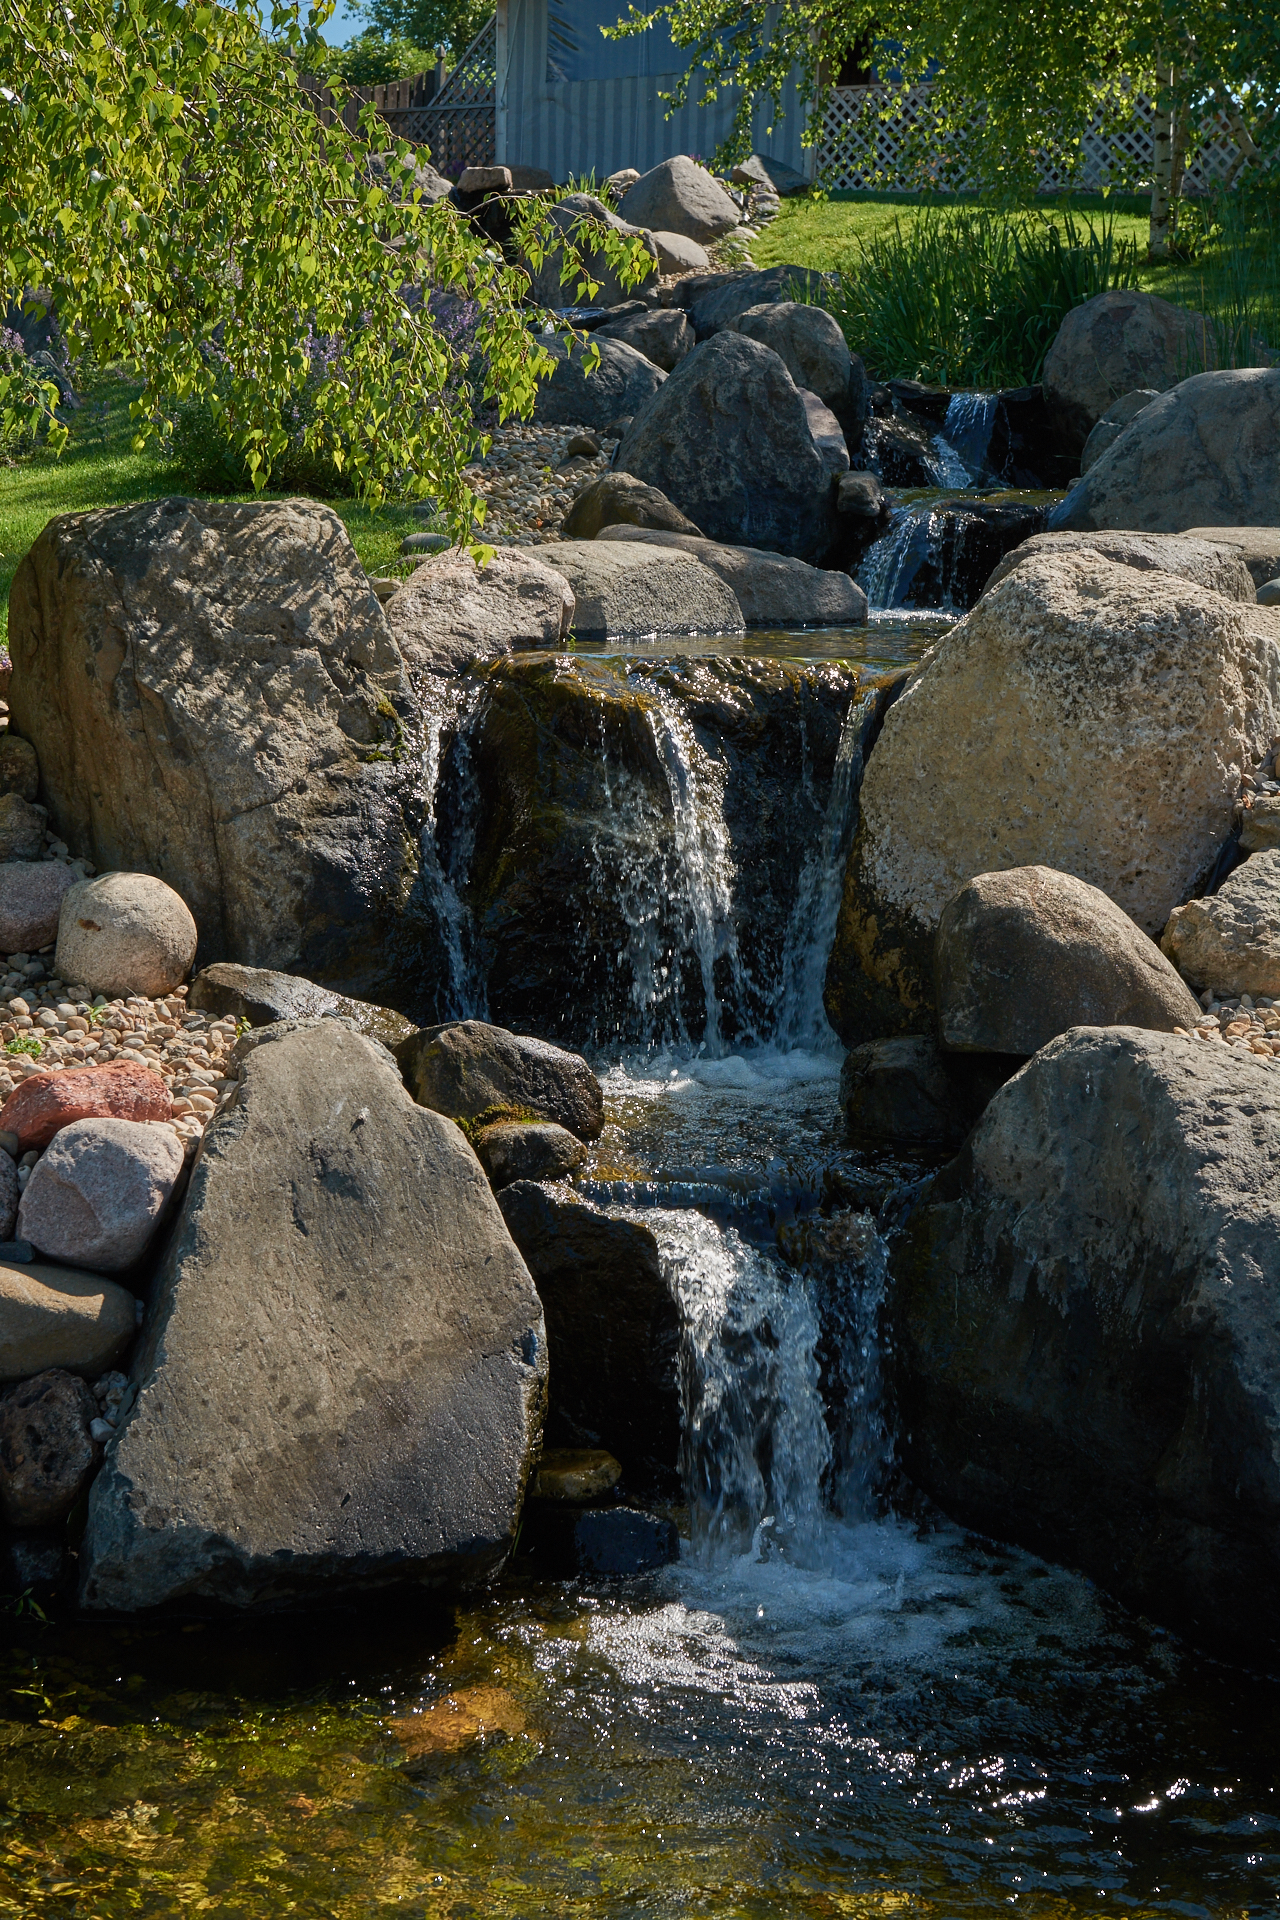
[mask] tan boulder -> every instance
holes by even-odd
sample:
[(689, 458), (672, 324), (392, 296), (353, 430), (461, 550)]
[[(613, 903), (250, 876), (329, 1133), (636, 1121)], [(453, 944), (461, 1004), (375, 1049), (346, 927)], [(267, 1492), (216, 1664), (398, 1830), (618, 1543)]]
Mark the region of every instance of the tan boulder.
[(136, 1326), (135, 1297), (123, 1287), (97, 1274), (37, 1261), (18, 1265), (0, 1264), (0, 1381), (21, 1380), (55, 1367), (93, 1378), (114, 1365), (132, 1340)]
[(491, 660), (516, 648), (555, 648), (573, 623), (574, 597), (565, 579), (538, 559), (514, 550), (500, 550), (481, 568), (470, 555), (452, 550), (421, 563), (388, 603), (387, 619), (410, 671), (459, 672), (474, 660)]
[(1222, 999), (1244, 993), (1274, 997), (1280, 994), (1280, 850), (1258, 851), (1231, 874), (1215, 895), (1193, 900), (1173, 910), (1159, 944), (1184, 977), (1200, 990), (1211, 989)]
[(974, 874), (1035, 865), (1050, 867), (1095, 885), (1153, 938), (1211, 868), (1230, 830), (1242, 774), (1260, 762), (1280, 732), (1280, 631), (1268, 614), (1170, 574), (1141, 572), (1080, 550), (1036, 554), (1017, 567), (932, 649), (888, 712), (862, 787), (860, 823), (849, 862), (826, 988), (827, 1014), (848, 1045), (894, 1032), (929, 1031), (934, 1017), (933, 942), (943, 907)]

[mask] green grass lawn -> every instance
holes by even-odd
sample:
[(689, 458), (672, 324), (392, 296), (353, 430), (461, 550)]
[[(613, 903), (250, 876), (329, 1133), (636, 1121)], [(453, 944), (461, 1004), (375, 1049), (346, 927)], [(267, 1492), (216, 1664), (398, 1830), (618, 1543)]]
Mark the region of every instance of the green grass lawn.
[[(829, 272), (856, 259), (858, 241), (868, 241), (898, 220), (905, 227), (919, 217), (923, 204), (918, 196), (902, 193), (845, 192), (815, 201), (804, 196), (783, 201), (778, 216), (751, 245), (751, 255), (760, 268), (789, 263)], [(1149, 200), (1146, 196), (1125, 194), (1101, 195), (1078, 194), (1037, 200), (1036, 208), (1048, 213), (1064, 208), (1091, 222), (1112, 221), (1118, 239), (1137, 241), (1140, 257), (1145, 255), (1148, 237)], [(1182, 304), (1199, 306), (1202, 278), (1194, 265), (1174, 264), (1140, 267), (1139, 280), (1145, 289)], [(951, 196), (934, 204), (942, 207), (991, 205), (976, 196)]]
[[(156, 451), (133, 452), (129, 405), (137, 390), (105, 374), (89, 385), (81, 410), (71, 417), (71, 442), (59, 459), (42, 450), (7, 467), (0, 466), (0, 619), (6, 632), (10, 582), (20, 561), (50, 519), (60, 514), (131, 503), (190, 491), (181, 474)], [(403, 535), (423, 525), (407, 508), (387, 507), (375, 513), (348, 499), (330, 502), (346, 525), (362, 563), (370, 573), (384, 571), (398, 554)], [(256, 496), (242, 494), (219, 497), (246, 500)], [(269, 493), (258, 498), (285, 497)]]

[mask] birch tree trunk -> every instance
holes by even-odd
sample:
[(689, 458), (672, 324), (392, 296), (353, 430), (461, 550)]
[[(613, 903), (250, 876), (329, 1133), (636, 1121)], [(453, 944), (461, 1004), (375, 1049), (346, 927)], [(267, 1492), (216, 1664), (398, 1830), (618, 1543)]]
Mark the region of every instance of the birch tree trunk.
[(1152, 260), (1166, 259), (1169, 252), (1174, 160), (1174, 127), (1175, 109), (1172, 68), (1157, 55), (1153, 166), (1149, 232), (1148, 258)]

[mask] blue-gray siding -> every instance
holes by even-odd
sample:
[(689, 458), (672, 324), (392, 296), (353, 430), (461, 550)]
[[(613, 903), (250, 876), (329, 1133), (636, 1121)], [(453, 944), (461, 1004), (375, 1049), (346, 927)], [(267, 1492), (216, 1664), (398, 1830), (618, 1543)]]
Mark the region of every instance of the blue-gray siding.
[[(688, 153), (708, 161), (729, 130), (734, 104), (728, 97), (705, 107), (691, 105), (668, 117), (659, 91), (670, 91), (670, 78), (624, 78), (557, 84), (547, 83), (547, 0), (499, 0), (498, 121), (500, 129), (505, 106), (506, 150), (496, 155), (499, 162), (543, 167), (559, 182), (594, 171), (598, 179), (629, 165), (643, 172), (676, 153)], [(768, 132), (763, 114), (756, 119), (755, 147), (807, 172), (809, 154), (800, 146), (805, 114), (794, 79), (784, 91), (785, 113)], [(502, 56), (502, 13), (506, 12), (505, 63)]]

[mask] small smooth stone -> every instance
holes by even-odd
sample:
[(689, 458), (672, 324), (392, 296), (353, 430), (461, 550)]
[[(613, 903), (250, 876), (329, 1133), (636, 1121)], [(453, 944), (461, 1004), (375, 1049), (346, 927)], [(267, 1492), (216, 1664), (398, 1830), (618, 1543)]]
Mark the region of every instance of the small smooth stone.
[(622, 1466), (611, 1454), (602, 1450), (549, 1450), (543, 1453), (532, 1491), (535, 1498), (579, 1504), (598, 1498), (612, 1489), (621, 1478)]
[(95, 1117), (140, 1121), (170, 1118), (172, 1099), (160, 1075), (140, 1059), (70, 1069), (55, 1075), (37, 1068), (0, 1108), (0, 1130), (16, 1134), (22, 1151), (45, 1148), (63, 1126)]
[(91, 1119), (64, 1126), (37, 1163), (22, 1195), (18, 1216), (21, 1233), (44, 1255), (76, 1266), (111, 1273), (124, 1271), (142, 1257), (183, 1168), (183, 1150), (170, 1128), (117, 1119)]
[(101, 1275), (41, 1262), (19, 1267), (0, 1263), (0, 1380), (20, 1380), (53, 1367), (95, 1377), (121, 1357), (134, 1335), (138, 1322), (133, 1293)]

